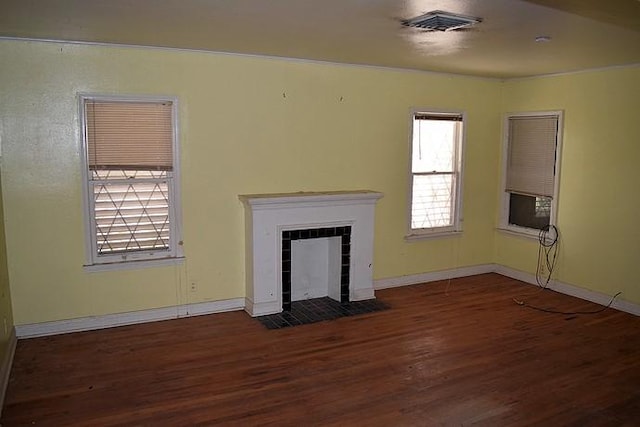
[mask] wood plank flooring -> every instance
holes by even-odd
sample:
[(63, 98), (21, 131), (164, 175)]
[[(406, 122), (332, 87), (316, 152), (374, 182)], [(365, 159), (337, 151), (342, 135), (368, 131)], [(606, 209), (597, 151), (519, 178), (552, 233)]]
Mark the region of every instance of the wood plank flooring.
[(485, 275), (379, 291), (376, 297), (392, 306), (386, 311), (270, 331), (242, 311), (26, 340), (18, 343), (1, 422), (2, 426), (188, 426), (192, 425), (331, 426), (635, 426), (640, 425), (640, 318), (610, 309), (594, 315), (569, 315), (547, 314), (514, 304), (511, 298), (533, 293), (528, 302), (565, 311), (596, 309), (600, 306), (549, 291), (537, 292), (535, 287), (495, 274)]

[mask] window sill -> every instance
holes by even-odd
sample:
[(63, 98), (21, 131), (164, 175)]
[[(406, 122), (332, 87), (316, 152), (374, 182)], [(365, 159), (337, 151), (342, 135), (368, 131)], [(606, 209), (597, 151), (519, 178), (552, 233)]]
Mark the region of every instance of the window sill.
[(128, 270), (148, 268), (176, 265), (184, 263), (185, 257), (172, 257), (170, 258), (163, 258), (143, 260), (139, 260), (122, 262), (104, 263), (100, 264), (84, 265), (82, 269), (86, 272), (94, 272), (111, 271)]
[(411, 242), (414, 241), (428, 240), (432, 239), (450, 237), (459, 237), (463, 234), (461, 230), (457, 231), (443, 231), (435, 232), (413, 233), (404, 236), (405, 241)]
[(539, 236), (540, 230), (530, 229), (524, 229), (526, 228), (518, 229), (512, 228), (498, 227), (496, 230), (507, 235), (534, 240), (539, 240)]

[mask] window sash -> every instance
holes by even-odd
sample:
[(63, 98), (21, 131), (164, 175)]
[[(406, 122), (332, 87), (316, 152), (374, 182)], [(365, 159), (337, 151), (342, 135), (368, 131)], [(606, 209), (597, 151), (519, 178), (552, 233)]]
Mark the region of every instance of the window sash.
[[(454, 172), (457, 166), (456, 161), (458, 155), (456, 142), (459, 138), (460, 126), (451, 122), (461, 122), (461, 116), (455, 115), (447, 115), (424, 113), (415, 113), (412, 128), (412, 162), (411, 169), (412, 173), (424, 173), (431, 172), (435, 173), (446, 172)], [(437, 155), (430, 150), (442, 150), (441, 139), (450, 129), (454, 133), (445, 142), (451, 144), (445, 150), (450, 152), (450, 156), (444, 157)], [(449, 125), (438, 128), (438, 126), (429, 130), (427, 125), (422, 127), (422, 122), (435, 124), (440, 121), (442, 126), (449, 121)], [(421, 156), (422, 150), (427, 150), (423, 159)]]
[[(107, 180), (89, 181), (91, 220), (91, 239), (94, 261), (113, 262), (129, 259), (151, 258), (175, 256), (175, 222), (173, 190), (173, 177), (153, 179)], [(97, 195), (101, 196), (99, 201)]]
[(457, 173), (425, 173), (413, 174), (412, 190), (411, 225), (411, 229), (438, 229), (455, 226), (456, 212), (456, 195)]

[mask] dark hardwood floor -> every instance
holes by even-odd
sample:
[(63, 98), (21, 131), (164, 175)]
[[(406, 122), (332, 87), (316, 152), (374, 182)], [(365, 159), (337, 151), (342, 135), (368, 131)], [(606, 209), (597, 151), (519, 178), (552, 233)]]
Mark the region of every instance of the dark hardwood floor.
[(436, 426), (443, 425), (528, 426), (640, 426), (640, 318), (610, 309), (594, 315), (563, 315), (542, 313), (513, 303), (512, 297), (533, 293), (528, 302), (565, 311), (596, 309), (600, 306), (549, 291), (536, 293), (536, 288), (496, 274), (487, 275), (379, 291), (377, 297), (392, 306), (390, 310), (295, 327), (269, 331), (242, 311), (26, 340), (18, 344), (1, 422), (2, 426), (115, 426), (262, 425), (285, 426)]

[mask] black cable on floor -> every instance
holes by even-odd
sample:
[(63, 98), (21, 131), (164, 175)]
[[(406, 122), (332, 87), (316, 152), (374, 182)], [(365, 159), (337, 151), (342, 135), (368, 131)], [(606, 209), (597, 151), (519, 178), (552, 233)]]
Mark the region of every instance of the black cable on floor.
[(607, 305), (602, 307), (599, 309), (591, 311), (580, 311), (568, 312), (544, 308), (535, 306), (529, 304), (524, 301), (519, 301), (514, 298), (513, 300), (519, 305), (536, 310), (547, 313), (567, 315), (593, 314), (595, 314), (602, 312), (611, 306), (614, 301), (622, 292), (617, 292), (611, 299)]

